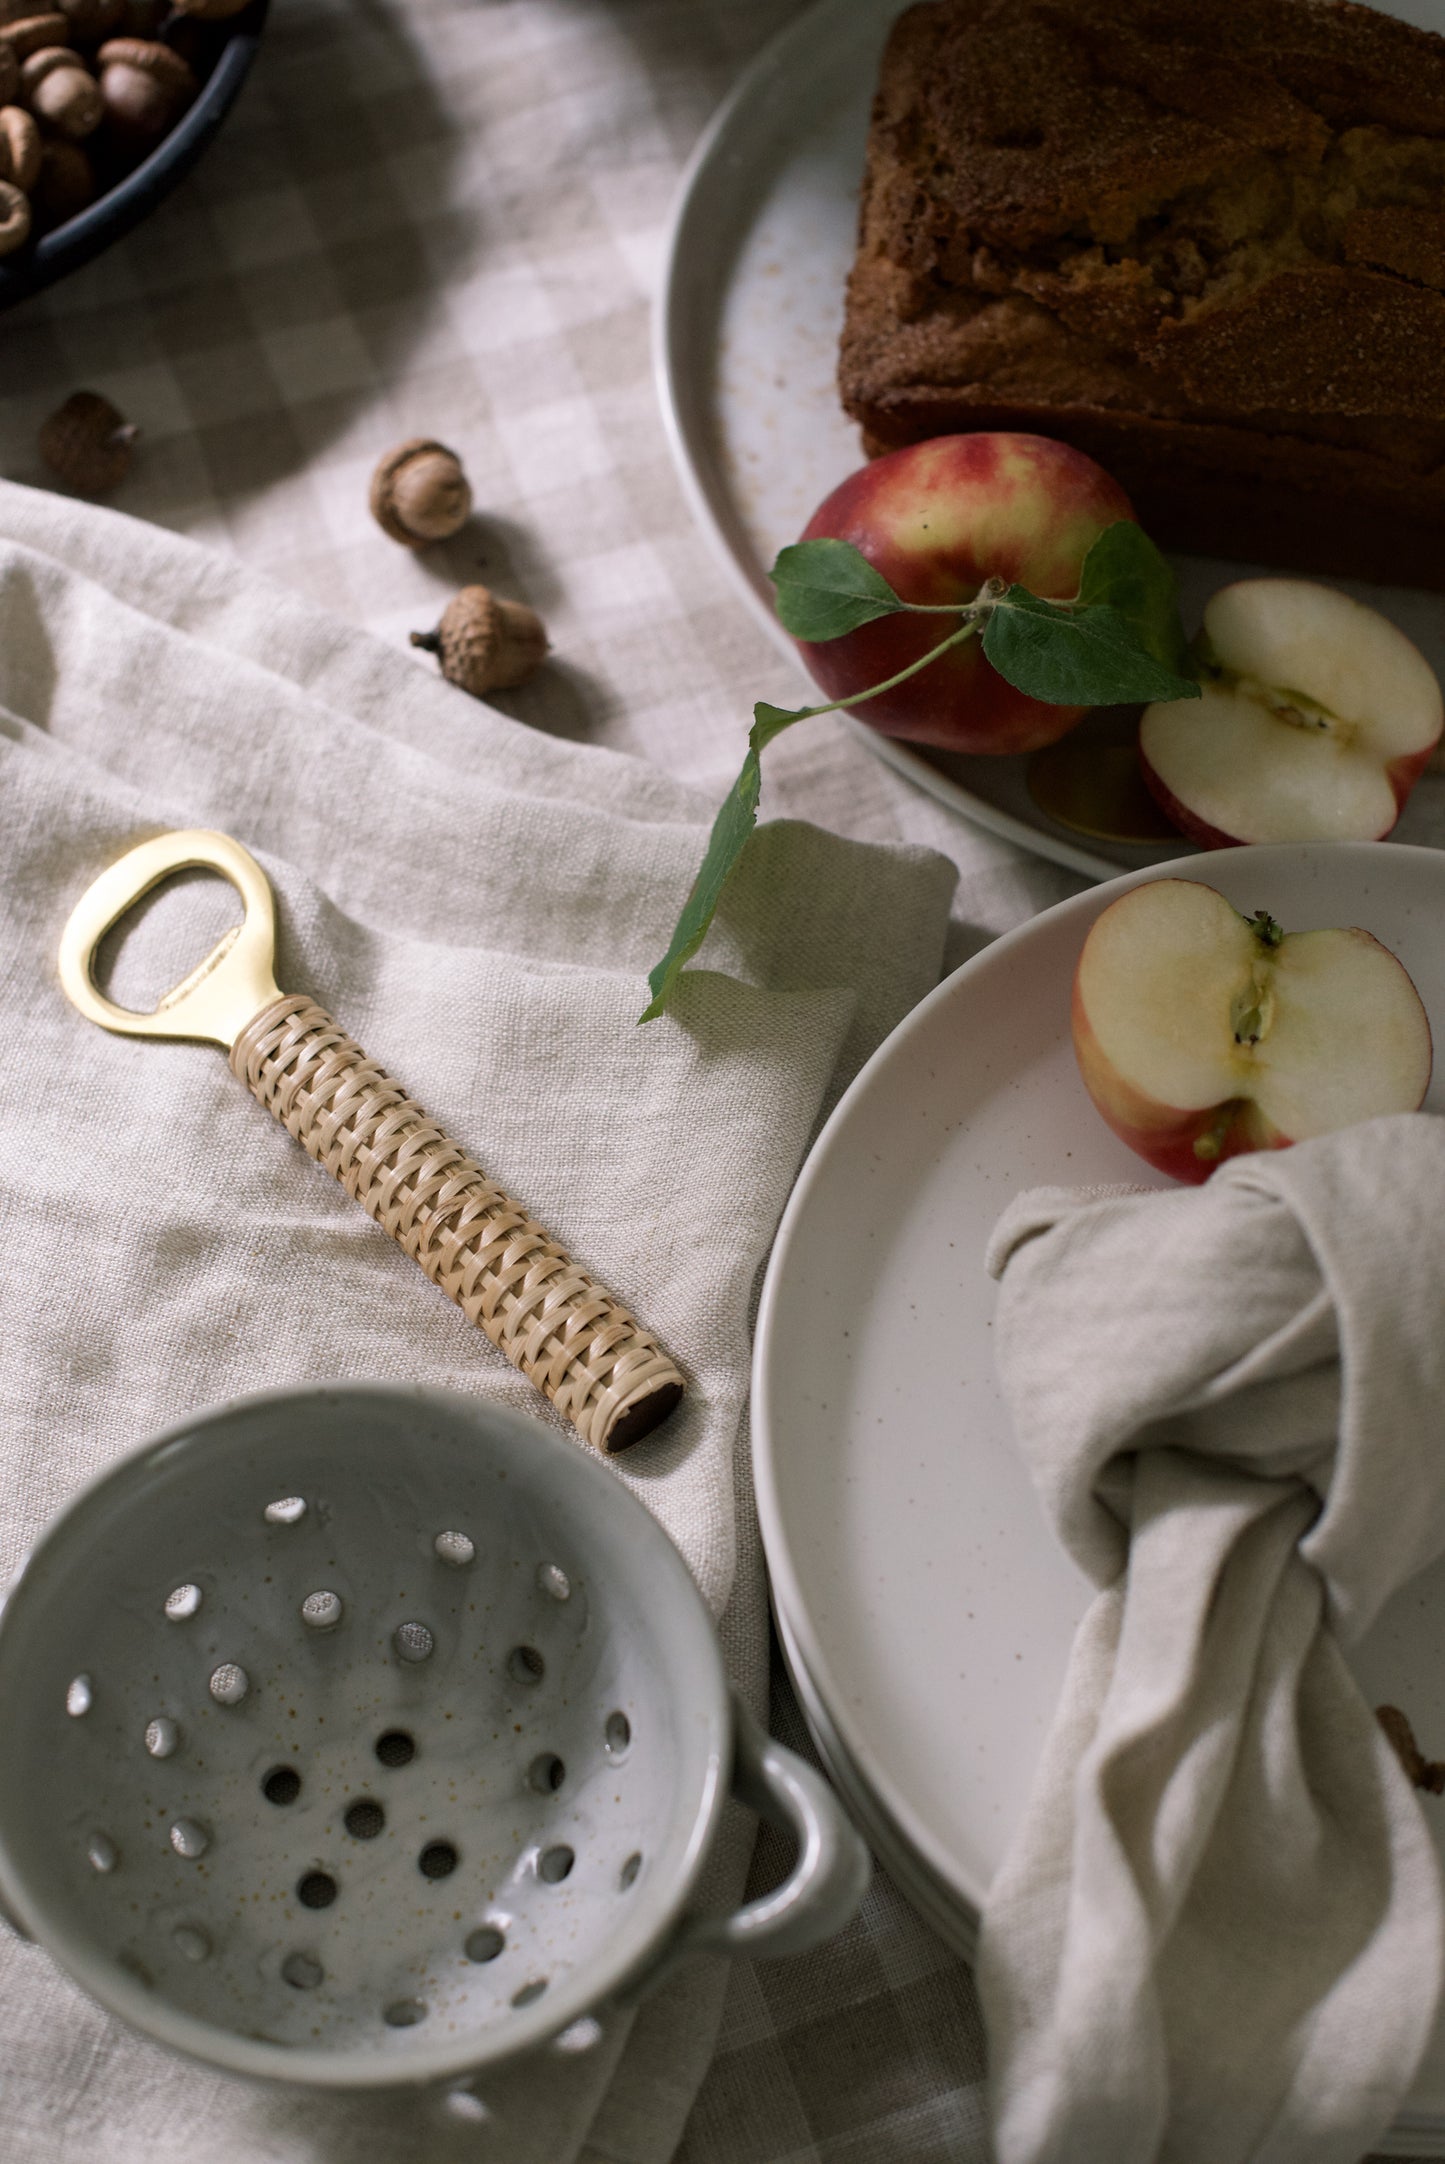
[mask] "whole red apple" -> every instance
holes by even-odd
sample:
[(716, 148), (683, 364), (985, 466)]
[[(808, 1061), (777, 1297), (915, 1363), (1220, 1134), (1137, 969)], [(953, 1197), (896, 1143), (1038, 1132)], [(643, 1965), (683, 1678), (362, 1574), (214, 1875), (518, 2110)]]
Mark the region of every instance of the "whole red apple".
[[(1084, 453), (1051, 439), (1023, 433), (979, 432), (931, 439), (880, 457), (845, 480), (817, 509), (802, 539), (838, 538), (854, 545), (906, 601), (925, 604), (967, 603), (990, 576), (1019, 583), (1044, 599), (1070, 599), (1077, 593), (1084, 556), (1104, 528), (1135, 516), (1123, 489)], [(1086, 709), (1047, 704), (1015, 690), (989, 665), (976, 635), (894, 690), (850, 709), (884, 734), (966, 753), (1024, 753), (1055, 741), (1076, 724)], [(831, 698), (843, 698), (888, 679), (927, 652), (953, 628), (949, 617), (900, 613), (876, 620), (831, 642), (798, 642), (810, 674)]]

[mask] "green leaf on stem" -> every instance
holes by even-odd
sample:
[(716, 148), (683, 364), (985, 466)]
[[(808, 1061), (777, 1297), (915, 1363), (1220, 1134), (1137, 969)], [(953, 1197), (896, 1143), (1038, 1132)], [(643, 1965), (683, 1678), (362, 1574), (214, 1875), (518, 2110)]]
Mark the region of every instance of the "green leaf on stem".
[(1138, 702), (1167, 701), (1201, 696), (1198, 683), (1173, 671), (1142, 645), (1136, 625), (1116, 607), (1051, 602), (1013, 584), (990, 613), (983, 635), (983, 651), (994, 668), (1015, 688), (1043, 702), (1083, 707)]
[(1173, 569), (1143, 529), (1132, 520), (1120, 520), (1104, 530), (1091, 547), (1082, 566), (1077, 602), (1081, 607), (1110, 606), (1128, 622), (1147, 652), (1178, 676), (1190, 674), (1187, 644), (1178, 612), (1177, 582)]
[(781, 623), (794, 636), (814, 643), (831, 640), (905, 607), (887, 581), (852, 544), (838, 539), (823, 538), (784, 547), (769, 574), (776, 588), (776, 610)]
[(711, 924), (724, 887), (755, 825), (761, 789), (760, 752), (780, 731), (805, 716), (808, 710), (789, 711), (759, 701), (754, 708), (755, 718), (742, 768), (714, 821), (704, 859), (676, 925), (665, 957), (648, 975), (652, 999), (638, 1020), (640, 1024), (662, 1015), (680, 974), (700, 947)]

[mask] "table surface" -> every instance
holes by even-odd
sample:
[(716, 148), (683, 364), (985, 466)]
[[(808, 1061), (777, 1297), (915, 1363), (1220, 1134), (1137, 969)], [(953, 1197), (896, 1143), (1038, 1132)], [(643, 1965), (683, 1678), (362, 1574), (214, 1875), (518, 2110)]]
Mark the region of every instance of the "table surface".
[[(233, 552), (342, 616), (396, 640), (432, 623), (454, 587), (474, 578), (531, 603), (547, 620), (555, 657), (539, 678), (495, 703), (533, 727), (637, 753), (720, 794), (736, 772), (753, 700), (796, 703), (797, 679), (736, 602), (689, 515), (669, 463), (650, 373), (649, 318), (676, 181), (700, 130), (740, 69), (800, 0), (278, 0), (253, 78), (219, 141), (186, 185), (125, 243), (0, 324), (0, 470), (41, 483), (35, 429), (68, 388), (97, 387), (143, 428), (142, 448), (117, 507)], [(986, 2164), (982, 2032), (969, 1974), (916, 1919), (881, 1873), (856, 1924), (816, 1954), (734, 1973), (717, 2056), (677, 2157), (689, 2164)], [(864, 839), (925, 842), (960, 868), (950, 963), (1082, 883), (969, 826), (890, 772), (833, 722), (802, 724), (768, 751), (765, 813), (798, 816)], [(378, 454), (410, 434), (437, 437), (463, 452), (480, 514), (456, 541), (414, 557), (382, 537), (364, 508)], [(804, 1741), (797, 1708), (779, 1671), (773, 1723), (785, 1740)], [(765, 1836), (754, 1868), (759, 1885), (781, 1867)]]

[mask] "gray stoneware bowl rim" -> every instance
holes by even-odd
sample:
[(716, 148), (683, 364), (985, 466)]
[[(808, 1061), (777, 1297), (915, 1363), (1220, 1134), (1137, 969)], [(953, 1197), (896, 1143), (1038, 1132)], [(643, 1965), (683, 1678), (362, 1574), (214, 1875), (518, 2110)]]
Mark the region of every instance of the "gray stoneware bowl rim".
[(139, 2031), (192, 2059), (251, 2077), (330, 2089), (404, 2087), (450, 2080), (519, 2058), (662, 1968), (713, 1843), (729, 1788), (735, 1725), (720, 1648), (705, 1603), (681, 1555), (657, 1520), (608, 1467), (588, 1450), (495, 1399), (428, 1387), (342, 1382), (270, 1389), (185, 1416), (113, 1461), (68, 1498), (40, 1532), (0, 1608), (0, 1692), (4, 1692), (6, 1628), (21, 1611), (46, 1598), (46, 1574), (64, 1558), (70, 1535), (105, 1519), (110, 1491), (181, 1451), (226, 1450), (228, 1430), (267, 1411), (299, 1419), (315, 1404), (402, 1407), (507, 1430), (535, 1457), (540, 1485), (571, 1482), (592, 1490), (592, 1506), (637, 1553), (639, 1599), (664, 1611), (671, 1649), (690, 1671), (691, 1710), (706, 1724), (704, 1779), (680, 1865), (671, 1876), (646, 1873), (636, 1892), (654, 1912), (646, 1945), (621, 1961), (606, 1951), (589, 1960), (546, 1999), (511, 2016), (504, 2045), (487, 2048), (485, 2031), (467, 2040), (410, 2047), (404, 2061), (330, 2049), (267, 2043), (188, 2015), (92, 1951), (88, 1940), (31, 1898), (0, 1823), (0, 1910), (23, 1935), (40, 1944), (92, 1999)]

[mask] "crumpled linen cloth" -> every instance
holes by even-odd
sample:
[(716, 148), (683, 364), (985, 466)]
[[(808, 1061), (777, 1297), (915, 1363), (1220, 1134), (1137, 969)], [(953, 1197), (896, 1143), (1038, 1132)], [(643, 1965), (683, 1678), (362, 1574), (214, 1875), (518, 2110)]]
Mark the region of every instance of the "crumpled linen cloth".
[[(659, 1335), (690, 1376), (685, 1409), (616, 1465), (678, 1543), (717, 1621), (730, 1671), (760, 1711), (766, 1691), (766, 1604), (745, 1439), (750, 1303), (774, 1227), (812, 1129), (854, 1068), (937, 976), (954, 872), (927, 850), (850, 844), (802, 825), (765, 828), (730, 890), (721, 923), (668, 1019), (638, 1030), (646, 980), (699, 860), (714, 805), (639, 762), (530, 731), (442, 684), (430, 667), (329, 619), (231, 561), (109, 512), (0, 483), (0, 1445), (0, 1582), (74, 1487), (158, 1427), (239, 1393), (331, 1377), (404, 1380), (498, 1395), (542, 1419), (556, 1418), (499, 1353), (254, 1102), (214, 1047), (109, 1036), (70, 1009), (55, 977), (56, 941), (74, 901), (102, 868), (144, 835), (183, 824), (221, 827), (258, 854), (278, 893), (280, 984), (313, 994)], [(548, 2057), (484, 2084), (488, 2121), (460, 2124), (414, 2094), (343, 2099), (249, 2085), (179, 2061), (113, 2023), (34, 1949), (0, 1929), (0, 2155), (23, 2164), (665, 2164), (710, 2053), (727, 1968), (698, 1963), (581, 2057)], [(228, 889), (201, 879), (164, 890), (114, 957), (112, 995), (150, 1006), (238, 915)], [(752, 1823), (736, 1812), (710, 1876), (715, 1903), (739, 1897)]]
[(1032, 1797), (987, 1902), (980, 1967), (1001, 2164), (1353, 2164), (1393, 2119), (1430, 2038), (1440, 2001), (1445, 1922), (1437, 1857), (1421, 1808), (1342, 1657), (1394, 1591), (1445, 1548), (1445, 1120), (1414, 1114), (1223, 1165), (1203, 1188), (1166, 1192), (1040, 1190), (1018, 1197), (994, 1230), (988, 1266), (1002, 1281), (996, 1359), (1019, 1442), (1053, 1529), (1100, 1589), (1082, 1621)]

